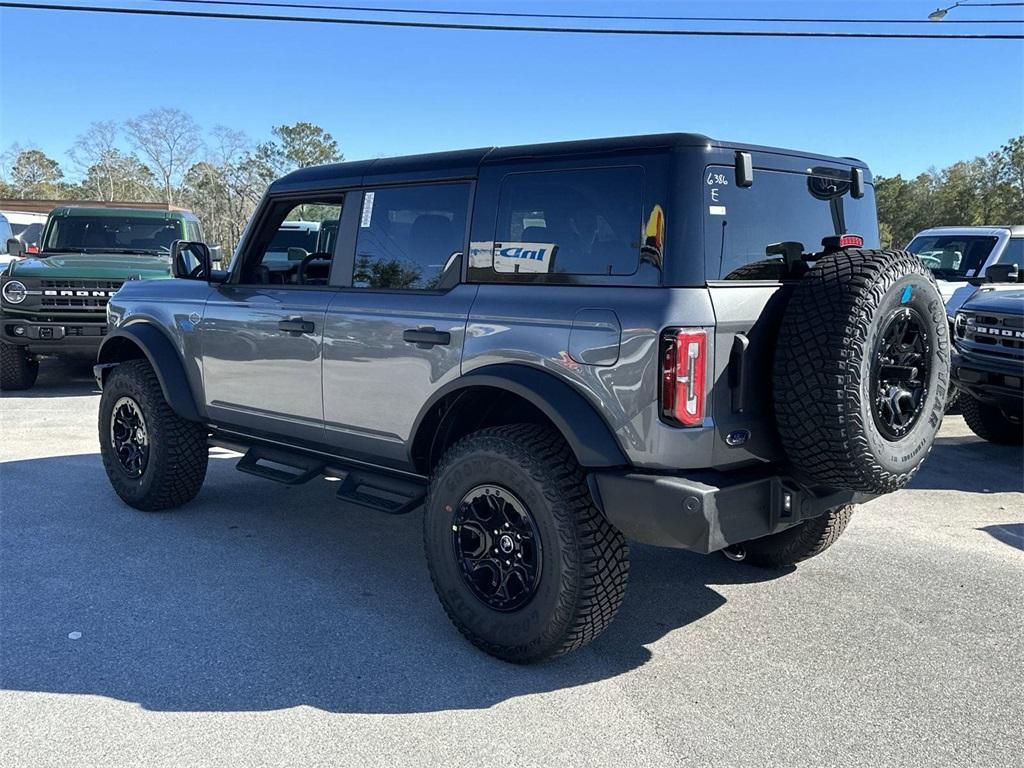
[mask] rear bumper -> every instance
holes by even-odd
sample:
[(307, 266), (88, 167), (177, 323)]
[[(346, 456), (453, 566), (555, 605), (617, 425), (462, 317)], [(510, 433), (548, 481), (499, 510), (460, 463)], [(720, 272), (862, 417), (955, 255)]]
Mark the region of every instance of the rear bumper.
[(599, 506), (609, 521), (629, 539), (642, 543), (707, 553), (784, 530), (804, 520), (816, 517), (835, 507), (870, 500), (871, 496), (848, 491), (806, 489), (787, 477), (759, 469), (740, 473), (705, 472), (684, 477), (630, 472), (598, 472), (590, 476), (591, 489)]
[(985, 358), (961, 353), (953, 355), (951, 363), (951, 379), (959, 389), (984, 402), (994, 405), (1007, 412), (1019, 414), (1024, 411), (1024, 361), (1015, 361), (1011, 359)]
[(15, 316), (0, 316), (0, 339), (7, 343), (22, 346), (28, 346), (32, 352), (45, 355), (50, 354), (56, 355), (67, 354), (94, 356), (107, 332), (106, 322), (93, 322), (74, 320), (58, 320), (51, 322), (37, 322)]

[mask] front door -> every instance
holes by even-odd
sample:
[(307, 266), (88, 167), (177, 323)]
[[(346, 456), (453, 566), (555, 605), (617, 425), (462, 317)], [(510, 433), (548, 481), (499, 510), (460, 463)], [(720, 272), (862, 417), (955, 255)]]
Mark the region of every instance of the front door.
[(388, 187), (364, 192), (360, 212), (351, 287), (340, 289), (328, 308), (325, 321), (323, 402), (327, 441), (345, 455), (370, 457), (401, 467), (405, 464), (414, 423), (424, 404), (439, 387), (459, 376), (467, 319), (478, 287), (460, 283), (462, 255), (466, 249), (470, 183), (446, 183)]
[(218, 286), (211, 294), (203, 321), (203, 373), (208, 413), (214, 423), (226, 427), (322, 443), (324, 434), (321, 374), (325, 313), (336, 291), (329, 285), (336, 238), (322, 238), (319, 233), (337, 230), (343, 200), (339, 194), (314, 198), (271, 200), (241, 254), (231, 282)]

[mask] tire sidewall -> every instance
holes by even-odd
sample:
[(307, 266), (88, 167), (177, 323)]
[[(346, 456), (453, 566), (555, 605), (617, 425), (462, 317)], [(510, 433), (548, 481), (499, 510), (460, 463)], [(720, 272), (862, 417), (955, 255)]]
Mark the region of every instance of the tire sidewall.
[[(503, 453), (482, 450), (456, 458), (437, 475), (427, 504), (425, 522), (425, 546), (439, 596), (447, 609), (471, 633), (487, 643), (507, 649), (515, 655), (534, 655), (530, 652), (558, 641), (571, 623), (573, 602), (575, 597), (580, 564), (573, 533), (554, 503), (543, 493), (545, 484)], [(457, 506), (467, 493), (480, 484), (494, 484), (506, 488), (521, 500), (532, 516), (541, 540), (541, 578), (533, 598), (518, 611), (503, 612), (490, 608), (479, 599), (465, 582), (452, 542), (452, 527)]]
[[(948, 323), (942, 298), (929, 275), (908, 270), (888, 287), (873, 314), (863, 346), (860, 373), (859, 419), (863, 426), (863, 435), (870, 453), (884, 471), (898, 475), (913, 471), (928, 453), (943, 418), (949, 386), (949, 365), (950, 361)], [(931, 362), (924, 405), (913, 428), (900, 439), (893, 441), (883, 435), (875, 422), (871, 371), (879, 338), (892, 313), (903, 307), (915, 310), (926, 324), (931, 355)], [(904, 298), (909, 287), (909, 298)]]

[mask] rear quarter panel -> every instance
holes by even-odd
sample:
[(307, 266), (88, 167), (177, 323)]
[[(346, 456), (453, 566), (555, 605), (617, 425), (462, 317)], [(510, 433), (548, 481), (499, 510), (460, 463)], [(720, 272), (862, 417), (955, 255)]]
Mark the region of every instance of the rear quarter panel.
[[(587, 399), (608, 424), (629, 461), (637, 467), (666, 470), (710, 467), (716, 454), (716, 429), (710, 402), (703, 427), (687, 429), (672, 426), (661, 421), (659, 401), (659, 339), (662, 329), (673, 326), (709, 328), (708, 377), (715, 374), (714, 312), (707, 288), (630, 288), (620, 287), (500, 285), (482, 285), (469, 317), (462, 368), (463, 374), (499, 363), (516, 363), (541, 368), (569, 383)], [(569, 353), (574, 320), (582, 309), (585, 318), (613, 312), (621, 329), (618, 355), (595, 354), (595, 360), (616, 360), (611, 364), (586, 364)], [(746, 463), (757, 458), (738, 448), (723, 459), (728, 464)]]

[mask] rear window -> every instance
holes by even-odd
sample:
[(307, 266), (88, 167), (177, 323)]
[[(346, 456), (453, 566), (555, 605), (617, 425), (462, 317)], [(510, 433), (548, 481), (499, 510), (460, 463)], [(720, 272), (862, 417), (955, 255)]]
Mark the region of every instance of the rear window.
[(810, 174), (756, 170), (752, 187), (742, 188), (735, 185), (735, 169), (730, 166), (711, 166), (705, 171), (704, 190), (706, 249), (709, 279), (736, 280), (779, 280), (783, 273), (782, 257), (766, 255), (768, 245), (789, 241), (802, 242), (805, 254), (820, 251), (823, 238), (848, 233), (863, 236), (866, 247), (878, 247), (879, 241), (873, 187), (866, 184), (864, 197), (857, 199), (850, 194), (849, 172), (838, 169), (813, 169)]
[(494, 242), (473, 244), (470, 266), (470, 279), (539, 281), (574, 275), (632, 275), (638, 270), (643, 232), (643, 168), (634, 166), (517, 173), (508, 174), (500, 185)]
[(939, 236), (920, 236), (915, 238), (906, 249), (919, 256), (926, 266), (940, 279), (953, 280), (974, 276), (979, 268), (986, 261), (997, 241), (996, 236), (964, 235), (943, 235)]

